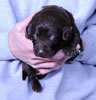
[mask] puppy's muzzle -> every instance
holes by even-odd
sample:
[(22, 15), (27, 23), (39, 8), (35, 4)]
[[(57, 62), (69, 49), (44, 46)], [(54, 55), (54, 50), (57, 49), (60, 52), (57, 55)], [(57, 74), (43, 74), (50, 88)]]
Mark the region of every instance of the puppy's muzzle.
[(41, 44), (36, 44), (34, 48), (34, 52), (36, 56), (46, 58), (51, 57), (53, 54), (54, 53), (50, 51), (52, 51), (50, 47), (48, 45), (44, 44), (43, 45)]

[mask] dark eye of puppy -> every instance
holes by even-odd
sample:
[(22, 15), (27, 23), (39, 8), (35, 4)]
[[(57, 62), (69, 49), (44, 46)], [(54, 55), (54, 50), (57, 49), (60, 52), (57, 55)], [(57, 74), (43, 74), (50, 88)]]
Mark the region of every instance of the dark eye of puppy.
[[(45, 38), (51, 41), (55, 39), (57, 37), (54, 35), (49, 35), (51, 36), (48, 36)], [(38, 34), (34, 34), (33, 37), (35, 40), (38, 38)]]

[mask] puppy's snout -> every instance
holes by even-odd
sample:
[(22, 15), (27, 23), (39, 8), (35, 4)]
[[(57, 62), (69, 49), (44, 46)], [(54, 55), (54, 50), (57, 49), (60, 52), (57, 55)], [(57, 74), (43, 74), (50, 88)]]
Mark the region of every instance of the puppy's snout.
[(43, 56), (45, 53), (44, 49), (40, 48), (37, 53), (39, 57), (40, 56)]
[(41, 57), (48, 57), (49, 54), (50, 56), (50, 51), (51, 51), (49, 47), (46, 45), (36, 45), (35, 48), (35, 55)]

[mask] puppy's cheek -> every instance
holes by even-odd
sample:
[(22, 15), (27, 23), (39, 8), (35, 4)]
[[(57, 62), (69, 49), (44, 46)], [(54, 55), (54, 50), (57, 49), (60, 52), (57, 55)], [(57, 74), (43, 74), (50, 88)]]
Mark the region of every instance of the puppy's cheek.
[(38, 49), (38, 48), (35, 43), (33, 46), (33, 51), (35, 55), (37, 55)]

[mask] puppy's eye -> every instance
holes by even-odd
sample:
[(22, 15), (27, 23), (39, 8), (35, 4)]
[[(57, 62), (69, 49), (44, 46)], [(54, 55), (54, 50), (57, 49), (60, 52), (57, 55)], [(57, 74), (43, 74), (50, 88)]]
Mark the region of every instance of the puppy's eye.
[(50, 35), (50, 40), (54, 40), (55, 38), (55, 36), (53, 34), (51, 37)]

